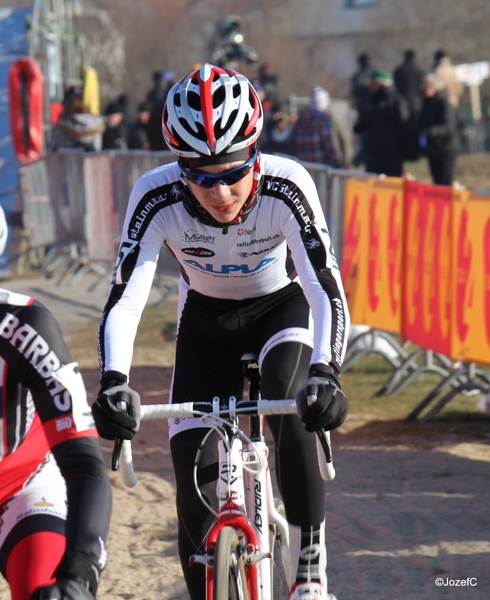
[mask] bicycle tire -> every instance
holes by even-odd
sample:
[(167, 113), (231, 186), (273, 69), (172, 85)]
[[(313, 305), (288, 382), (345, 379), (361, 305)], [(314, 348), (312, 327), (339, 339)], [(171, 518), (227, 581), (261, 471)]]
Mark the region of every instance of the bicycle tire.
[[(270, 536), (270, 548), (273, 558), (271, 562), (271, 581), (273, 586), (272, 597), (276, 600), (288, 600), (289, 592), (286, 575), (284, 571), (284, 566), (282, 562), (280, 536), (277, 530), (277, 527), (274, 527)], [(284, 503), (279, 498), (274, 498), (274, 504), (276, 509), (281, 515), (285, 517), (285, 512)]]
[(240, 551), (240, 544), (237, 533), (232, 527), (224, 527), (219, 533), (216, 544), (214, 558), (214, 583), (213, 600), (249, 600), (243, 555)]

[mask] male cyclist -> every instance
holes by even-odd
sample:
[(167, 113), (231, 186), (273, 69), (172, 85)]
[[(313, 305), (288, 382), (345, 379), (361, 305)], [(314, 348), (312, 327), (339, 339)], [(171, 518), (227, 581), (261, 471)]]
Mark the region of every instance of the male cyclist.
[[(170, 91), (162, 116), (164, 138), (179, 161), (150, 171), (138, 180), (131, 194), (111, 289), (101, 322), (99, 337), (101, 392), (92, 409), (101, 437), (131, 439), (139, 425), (139, 397), (127, 385), (137, 324), (150, 291), (160, 248), (165, 243), (181, 265), (178, 332), (171, 401), (211, 400), (215, 396), (241, 396), (244, 382), (239, 359), (244, 352), (255, 352), (259, 357), (262, 397), (269, 399), (296, 398), (303, 425), (297, 416), (270, 417), (268, 421), (276, 446), (278, 479), (291, 529), (292, 586), (290, 599), (323, 600), (334, 597), (327, 593), (325, 531), (325, 489), (317, 463), (315, 430), (337, 428), (345, 418), (348, 405), (338, 383), (349, 327), (349, 317), (339, 272), (314, 182), (299, 162), (260, 153), (256, 144), (263, 125), (262, 106), (253, 87), (243, 74), (206, 64), (179, 81)], [(201, 600), (205, 597), (204, 568), (188, 566), (190, 556), (202, 550), (203, 541), (213, 518), (195, 494), (192, 472), (196, 452), (207, 430), (198, 418), (170, 421), (170, 443), (176, 479), (180, 558), (191, 600)], [(216, 507), (217, 450), (216, 440), (207, 444), (200, 461), (200, 488)], [(133, 403), (128, 415), (115, 409), (122, 398)], [(309, 406), (306, 400), (315, 384), (319, 401)]]
[[(105, 543), (111, 514), (111, 488), (82, 379), (77, 364), (72, 361), (58, 324), (48, 309), (30, 297), (0, 288), (0, 568), (10, 587), (12, 600), (94, 600), (101, 572), (106, 563)], [(7, 228), (4, 212), (0, 207), (0, 254), (4, 251), (7, 237)]]

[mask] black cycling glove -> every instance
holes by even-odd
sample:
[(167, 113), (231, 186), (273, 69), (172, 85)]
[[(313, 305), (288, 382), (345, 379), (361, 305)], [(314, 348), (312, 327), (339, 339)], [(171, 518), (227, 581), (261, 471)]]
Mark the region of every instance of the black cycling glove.
[(105, 439), (111, 440), (116, 439), (131, 440), (139, 429), (141, 405), (139, 394), (127, 385), (125, 376), (114, 371), (109, 371), (103, 376), (101, 390), (98, 397), (92, 406), (92, 412), (99, 435)]
[(74, 552), (64, 555), (59, 565), (54, 572), (55, 583), (37, 588), (30, 597), (29, 600), (95, 600), (100, 573), (99, 569), (89, 557), (89, 556), (81, 552)]
[(298, 413), (305, 426), (306, 431), (311, 432), (323, 429), (328, 431), (339, 427), (345, 420), (349, 406), (340, 386), (337, 372), (332, 366), (321, 364), (315, 364), (310, 367), (308, 378), (305, 383), (298, 391), (296, 395), (296, 401)]
[(85, 588), (81, 584), (74, 580), (66, 579), (59, 579), (54, 584), (37, 588), (28, 600), (95, 600), (95, 597)]

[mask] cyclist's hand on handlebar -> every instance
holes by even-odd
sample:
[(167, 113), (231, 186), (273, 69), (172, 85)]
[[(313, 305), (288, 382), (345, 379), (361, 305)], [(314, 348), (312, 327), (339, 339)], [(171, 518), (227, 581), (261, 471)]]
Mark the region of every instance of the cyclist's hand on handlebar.
[(339, 427), (345, 420), (349, 406), (340, 386), (337, 373), (331, 366), (320, 364), (315, 364), (310, 367), (308, 378), (305, 383), (298, 391), (296, 395), (296, 401), (298, 413), (308, 432), (317, 431), (323, 429), (328, 431)]
[(105, 439), (120, 439), (131, 440), (139, 428), (141, 407), (139, 394), (128, 386), (124, 375), (114, 372), (107, 372), (102, 379), (102, 388), (97, 399), (92, 406), (93, 415), (99, 435)]
[(78, 582), (72, 579), (59, 579), (53, 584), (37, 588), (30, 597), (29, 600), (95, 600), (95, 599), (91, 592), (88, 590)]

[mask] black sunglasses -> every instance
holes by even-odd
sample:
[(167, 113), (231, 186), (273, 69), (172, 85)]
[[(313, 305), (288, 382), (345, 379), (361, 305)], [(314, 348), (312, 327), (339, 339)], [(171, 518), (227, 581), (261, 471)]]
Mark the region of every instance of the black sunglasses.
[(208, 189), (212, 188), (218, 182), (223, 185), (230, 186), (236, 183), (245, 177), (250, 171), (258, 155), (258, 149), (256, 149), (253, 155), (243, 164), (218, 174), (212, 174), (201, 171), (190, 171), (181, 167), (180, 168), (182, 173), (189, 182)]

